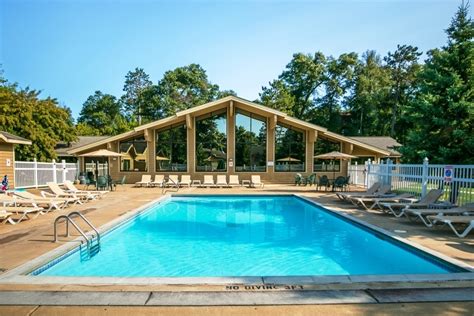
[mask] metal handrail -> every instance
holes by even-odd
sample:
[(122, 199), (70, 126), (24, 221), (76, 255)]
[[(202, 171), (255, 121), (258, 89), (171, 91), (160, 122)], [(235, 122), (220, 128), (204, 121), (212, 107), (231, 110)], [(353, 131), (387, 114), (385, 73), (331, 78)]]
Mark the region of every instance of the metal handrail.
[(70, 218), (74, 215), (76, 215), (83, 219), (84, 221), (85, 222), (95, 231), (98, 242), (100, 242), (100, 234), (99, 232), (93, 224), (82, 214), (76, 211), (72, 212), (67, 216)]
[(64, 218), (66, 221), (66, 232), (65, 236), (69, 238), (69, 222), (73, 225), (86, 241), (87, 245), (88, 249), (89, 248), (91, 243), (92, 243), (94, 237), (93, 233), (90, 241), (86, 233), (79, 227), (75, 221), (73, 221), (72, 216), (76, 215), (83, 219), (85, 223), (89, 225), (96, 234), (97, 241), (100, 243), (100, 234), (96, 228), (92, 224), (85, 216), (80, 213), (76, 211), (74, 211), (67, 215), (62, 215), (56, 218), (54, 225), (54, 242), (57, 242), (58, 240), (57, 228), (57, 224), (60, 220)]
[(82, 229), (67, 215), (62, 215), (58, 217), (57, 217), (54, 224), (54, 242), (57, 242), (58, 238), (57, 233), (57, 224), (59, 220), (64, 218), (66, 221), (66, 236), (69, 236), (69, 232), (68, 223), (70, 222), (77, 230), (82, 236), (85, 240), (89, 249), (90, 245), (90, 241), (89, 239)]
[[(177, 189), (178, 192), (180, 187), (179, 185), (180, 184), (176, 182), (172, 179), (168, 177), (168, 181), (166, 182), (172, 182)], [(165, 191), (166, 192), (165, 181), (163, 181), (162, 184), (162, 193), (163, 195)]]

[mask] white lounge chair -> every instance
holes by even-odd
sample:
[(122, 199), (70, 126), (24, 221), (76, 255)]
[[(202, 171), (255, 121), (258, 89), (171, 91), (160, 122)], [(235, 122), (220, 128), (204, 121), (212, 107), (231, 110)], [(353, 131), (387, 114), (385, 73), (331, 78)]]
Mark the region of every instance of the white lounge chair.
[(404, 213), (407, 218), (411, 220), (415, 220), (420, 219), (427, 227), (431, 227), (434, 225), (430, 219), (431, 217), (436, 215), (441, 216), (463, 215), (465, 216), (474, 215), (474, 203), (469, 203), (462, 206), (450, 208), (438, 208), (416, 209), (407, 209)]
[(151, 182), (151, 175), (142, 175), (141, 181), (136, 182), (135, 185), (136, 186), (149, 186)]
[(202, 184), (199, 186), (204, 187), (211, 187), (215, 186), (213, 175), (204, 175), (204, 180)]
[(71, 181), (67, 180), (64, 183), (65, 188), (66, 186), (66, 192), (83, 194), (88, 194), (95, 195), (100, 198), (101, 198), (106, 194), (110, 192), (110, 191), (105, 190), (103, 191), (93, 191), (79, 190)]
[(47, 197), (39, 195), (26, 191), (20, 191), (12, 193), (21, 198), (35, 201), (39, 205), (46, 205), (46, 207), (53, 209), (62, 209), (70, 204), (74, 204), (81, 199), (77, 198), (63, 198)]
[(259, 187), (263, 188), (264, 187), (264, 183), (262, 182), (261, 181), (260, 175), (252, 175), (251, 178), (250, 186), (253, 187)]
[(149, 182), (149, 185), (152, 186), (157, 186), (162, 187), (164, 183), (164, 175), (160, 174), (156, 174), (153, 181)]
[(429, 208), (432, 204), (436, 203), (438, 199), (442, 196), (444, 190), (438, 189), (433, 189), (428, 192), (423, 198), (417, 201), (410, 201), (405, 203), (401, 202), (395, 203), (380, 203), (381, 210), (389, 213), (395, 215), (393, 216), (399, 217), (404, 216), (405, 211), (409, 209), (420, 208)]
[(241, 186), (240, 182), (239, 181), (239, 176), (237, 175), (230, 175), (229, 178), (229, 186), (233, 187), (236, 186)]
[(6, 210), (0, 210), (0, 223), (7, 223), (7, 222), (13, 225), (17, 224), (15, 223), (17, 222), (13, 221), (11, 217), (13, 213), (5, 211)]
[(181, 177), (181, 181), (179, 182), (180, 186), (186, 186), (191, 187), (192, 181), (190, 175), (182, 175)]
[(51, 202), (48, 206), (48, 209), (44, 210), (40, 207), (38, 202), (32, 199), (27, 199), (16, 196), (10, 196), (5, 194), (1, 194), (3, 195), (0, 195), (0, 201), (3, 205), (23, 207), (30, 207), (42, 209), (43, 213), (47, 213), (52, 210), (52, 208), (56, 206), (57, 210), (58, 209), (60, 208), (56, 205), (52, 205)]
[(82, 199), (89, 200), (94, 198), (93, 196), (74, 193), (69, 193), (61, 189), (58, 184), (57, 184), (53, 182), (48, 182), (47, 185), (49, 189), (50, 189), (52, 193), (47, 193), (49, 192), (43, 191), (41, 193), (43, 197), (44, 197), (48, 196), (58, 198), (74, 198), (76, 199), (75, 204), (82, 204)]
[[(440, 223), (448, 225), (452, 230), (459, 238), (465, 238), (474, 227), (474, 216), (451, 216), (437, 215), (435, 216), (428, 216), (429, 220), (436, 224), (436, 223)], [(461, 225), (466, 226), (462, 232), (457, 230), (453, 225)]]
[[(3, 211), (9, 213), (7, 212), (18, 214), (16, 215), (21, 215), (20, 218), (14, 220), (12, 219), (15, 223), (15, 224), (21, 222), (22, 220), (29, 219), (34, 219), (40, 215), (44, 215), (45, 213), (43, 208), (36, 206), (9, 206), (4, 204), (4, 205), (0, 207), (0, 212)], [(13, 224), (10, 220), (9, 223)], [(30, 215), (34, 214), (34, 216)]]
[(398, 195), (388, 194), (380, 196), (376, 195), (373, 197), (353, 197), (347, 198), (356, 206), (361, 206), (367, 210), (371, 210), (378, 207), (379, 203), (383, 203), (392, 202), (396, 203), (402, 201), (410, 199), (414, 196), (409, 193), (403, 193)]
[(217, 178), (215, 186), (220, 187), (229, 187), (228, 183), (227, 182), (226, 175), (217, 175)]
[(336, 193), (337, 197), (342, 200), (346, 200), (351, 197), (363, 197), (368, 195), (371, 196), (377, 192), (381, 186), (381, 182), (376, 182), (364, 192), (342, 192)]
[(12, 193), (16, 196), (27, 201), (34, 201), (38, 206), (42, 206), (46, 208), (48, 212), (54, 209), (60, 210), (66, 207), (70, 203), (74, 203), (76, 199), (72, 198), (51, 198), (39, 196), (26, 191), (20, 191)]

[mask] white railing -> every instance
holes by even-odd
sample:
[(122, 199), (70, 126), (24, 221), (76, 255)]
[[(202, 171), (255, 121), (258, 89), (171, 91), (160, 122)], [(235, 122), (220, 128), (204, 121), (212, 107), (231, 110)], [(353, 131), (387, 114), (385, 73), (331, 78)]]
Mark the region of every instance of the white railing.
[[(95, 175), (100, 176), (106, 176), (108, 171), (108, 167), (107, 163), (97, 163), (99, 164), (93, 163), (87, 163), (86, 162), (85, 167), (86, 174), (91, 172)], [(97, 172), (96, 170), (97, 168)]]
[(461, 205), (472, 202), (474, 202), (474, 165), (430, 165), (425, 157), (423, 164), (393, 164), (389, 161), (385, 164), (368, 164), (367, 186), (371, 186), (375, 182), (379, 181), (385, 184), (390, 184), (393, 191), (410, 193), (416, 196), (424, 196), (430, 189), (443, 189), (444, 192), (441, 200)]
[(350, 184), (359, 185), (365, 185), (366, 183), (367, 165), (365, 164), (358, 165), (357, 162), (353, 165), (348, 165), (348, 170), (349, 182)]
[(57, 162), (54, 159), (53, 162), (38, 162), (35, 160), (30, 162), (22, 161), (15, 161), (14, 171), (15, 173), (15, 188), (28, 188), (46, 186), (46, 182), (53, 182), (61, 184), (66, 180), (74, 181), (77, 177), (78, 171), (76, 163), (66, 163), (65, 161)]

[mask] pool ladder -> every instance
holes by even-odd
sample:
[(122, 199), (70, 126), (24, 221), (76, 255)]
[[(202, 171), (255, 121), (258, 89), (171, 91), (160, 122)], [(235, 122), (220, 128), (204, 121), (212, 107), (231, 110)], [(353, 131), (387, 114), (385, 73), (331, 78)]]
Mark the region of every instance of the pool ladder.
[[(86, 217), (80, 213), (75, 211), (66, 215), (62, 215), (57, 217), (54, 223), (54, 242), (58, 242), (58, 234), (57, 230), (58, 222), (62, 219), (64, 219), (66, 223), (66, 232), (65, 237), (69, 237), (69, 223), (80, 233), (84, 240), (81, 240), (81, 244), (80, 248), (81, 252), (81, 259), (85, 260), (89, 259), (100, 251), (100, 234), (98, 231)], [(92, 233), (88, 235), (85, 233), (73, 219), (74, 215), (80, 218), (96, 233)], [(86, 246), (84, 251), (84, 245)]]
[(162, 196), (165, 193), (167, 188), (165, 184), (166, 184), (171, 182), (176, 189), (176, 193), (177, 192), (179, 191), (180, 187), (179, 183), (176, 182), (172, 179), (168, 177), (168, 181), (166, 183), (165, 179), (162, 183)]

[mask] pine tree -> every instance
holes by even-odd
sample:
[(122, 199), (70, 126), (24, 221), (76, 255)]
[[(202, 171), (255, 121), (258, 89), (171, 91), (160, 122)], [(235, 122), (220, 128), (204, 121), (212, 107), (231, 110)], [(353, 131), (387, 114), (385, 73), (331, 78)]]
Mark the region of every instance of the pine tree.
[(447, 46), (429, 51), (427, 61), (420, 74), (420, 80), (417, 94), (414, 101), (408, 106), (408, 118), (414, 127), (409, 133), (405, 146), (401, 149), (407, 161), (419, 162), (424, 156), (428, 157), (432, 163), (474, 164), (474, 27), (474, 23), (468, 14), (468, 5), (463, 3), (459, 8), (449, 27), (446, 31), (448, 38)]

